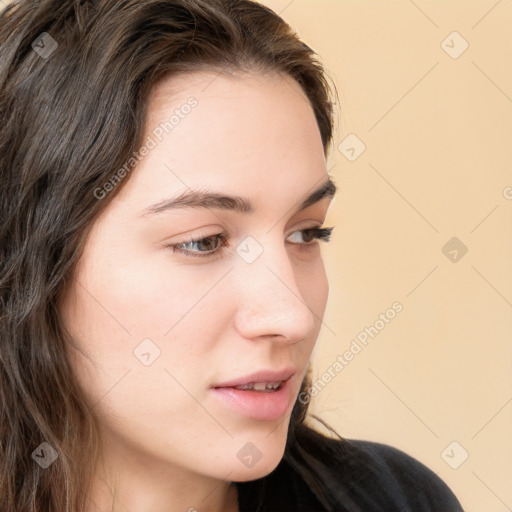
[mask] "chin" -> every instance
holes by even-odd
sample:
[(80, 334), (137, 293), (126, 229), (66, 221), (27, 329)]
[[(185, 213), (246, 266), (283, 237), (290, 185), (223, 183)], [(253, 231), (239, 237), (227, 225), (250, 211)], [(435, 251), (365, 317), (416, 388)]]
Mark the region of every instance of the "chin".
[[(262, 442), (258, 444), (258, 451), (253, 447), (248, 448), (237, 457), (241, 461), (231, 468), (230, 480), (238, 482), (250, 481), (262, 478), (273, 472), (283, 458), (286, 442), (286, 437), (278, 442), (269, 442), (268, 438), (266, 443)], [(254, 455), (256, 459), (251, 460), (250, 455)], [(244, 457), (245, 454), (249, 454), (249, 458)]]
[(272, 463), (268, 463), (264, 465), (259, 463), (252, 468), (242, 469), (238, 468), (230, 474), (230, 480), (234, 482), (245, 482), (259, 479), (264, 477), (272, 473), (278, 465), (282, 458), (276, 460)]

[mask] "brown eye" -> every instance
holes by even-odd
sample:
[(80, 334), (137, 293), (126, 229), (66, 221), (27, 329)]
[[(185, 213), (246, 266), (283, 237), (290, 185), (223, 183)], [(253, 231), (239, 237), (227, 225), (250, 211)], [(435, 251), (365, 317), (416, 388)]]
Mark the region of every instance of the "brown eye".
[[(171, 244), (167, 246), (175, 253), (177, 252), (186, 256), (197, 257), (206, 257), (213, 256), (218, 253), (221, 247), (228, 247), (229, 243), (225, 233), (218, 234), (198, 239), (192, 239), (188, 241), (175, 244)], [(322, 228), (316, 227), (297, 231), (292, 234), (301, 233), (301, 237), (303, 241), (295, 242), (291, 242), (297, 245), (308, 245), (312, 241), (316, 239), (322, 240), (326, 242), (330, 241), (330, 235), (334, 227)], [(220, 240), (220, 244), (214, 242)], [(196, 247), (192, 250), (190, 246)]]
[[(305, 244), (309, 243), (313, 240), (318, 239), (329, 243), (331, 233), (334, 227), (329, 227), (327, 228), (312, 228), (298, 231), (295, 233), (301, 233)], [(297, 243), (296, 241), (291, 243)]]
[[(187, 256), (198, 257), (208, 257), (218, 252), (219, 245), (212, 241), (216, 240), (220, 240), (220, 247), (227, 247), (228, 245), (227, 239), (224, 233), (214, 235), (198, 239), (194, 239), (176, 244), (172, 244), (168, 246), (173, 252), (177, 252)], [(186, 249), (182, 246), (186, 246), (190, 247), (190, 245), (202, 247), (205, 250), (191, 250), (190, 248)]]

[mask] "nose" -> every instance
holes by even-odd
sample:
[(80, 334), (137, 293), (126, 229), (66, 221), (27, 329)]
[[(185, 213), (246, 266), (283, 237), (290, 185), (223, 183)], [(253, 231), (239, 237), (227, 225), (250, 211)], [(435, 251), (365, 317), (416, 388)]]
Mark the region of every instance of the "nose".
[(307, 302), (308, 289), (299, 289), (300, 272), (307, 272), (307, 265), (300, 268), (290, 260), (290, 256), (281, 241), (273, 244), (269, 242), (263, 246), (263, 252), (253, 263), (248, 263), (242, 259), (238, 261), (232, 277), (236, 282), (235, 287), (238, 300), (238, 305), (235, 324), (240, 335), (247, 339), (278, 337), (282, 342), (295, 343), (309, 336), (315, 328), (315, 321), (316, 315)]

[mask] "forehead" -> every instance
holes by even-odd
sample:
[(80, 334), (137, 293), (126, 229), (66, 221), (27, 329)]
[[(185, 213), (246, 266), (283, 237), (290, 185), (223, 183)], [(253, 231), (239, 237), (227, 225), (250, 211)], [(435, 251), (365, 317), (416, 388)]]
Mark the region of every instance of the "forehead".
[(205, 71), (164, 78), (157, 83), (151, 92), (148, 101), (144, 140), (153, 139), (155, 146), (138, 164), (129, 188), (136, 186), (142, 209), (163, 194), (193, 188), (208, 187), (235, 193), (268, 195), (270, 188), (277, 190), (286, 189), (296, 198), (309, 188), (325, 180), (326, 174), (324, 153), (320, 134), (312, 107), (300, 86), (291, 77), (273, 73), (239, 73), (234, 76)]
[[(252, 147), (259, 143), (261, 149), (269, 149), (272, 145), (283, 147), (292, 144), (292, 148), (297, 152), (302, 138), (319, 139), (320, 135), (311, 104), (299, 84), (288, 75), (275, 73), (239, 72), (228, 74), (224, 72), (204, 71), (167, 77), (159, 81), (150, 93), (147, 110), (146, 133), (171, 120), (171, 126), (167, 126), (171, 136), (165, 139), (179, 141), (181, 146), (187, 139), (191, 145), (200, 144), (203, 151), (212, 146), (231, 152), (245, 145)], [(186, 106), (192, 98), (196, 105), (191, 109)]]
[(226, 68), (214, 68), (206, 70), (202, 70), (164, 75), (154, 84), (150, 92), (149, 98), (150, 108), (160, 108), (166, 106), (177, 106), (176, 103), (193, 93), (205, 102), (209, 100), (214, 102), (223, 100), (235, 100), (239, 98), (247, 98), (252, 95), (253, 99), (258, 95), (269, 97), (275, 93), (279, 94), (285, 91), (287, 95), (294, 92), (308, 104), (307, 96), (301, 86), (290, 75), (274, 71), (262, 70), (255, 68), (251, 70), (230, 70)]

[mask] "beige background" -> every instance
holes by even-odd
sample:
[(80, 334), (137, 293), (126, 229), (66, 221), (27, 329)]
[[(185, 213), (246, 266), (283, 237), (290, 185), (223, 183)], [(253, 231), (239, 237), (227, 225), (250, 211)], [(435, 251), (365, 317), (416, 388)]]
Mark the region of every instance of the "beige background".
[[(340, 97), (338, 131), (327, 169), (342, 189), (330, 209), (326, 225), (336, 225), (331, 242), (323, 247), (330, 283), (329, 303), (314, 360), (314, 379), (320, 377), (350, 345), (352, 340), (398, 300), (404, 307), (313, 400), (312, 409), (346, 437), (369, 439), (393, 445), (421, 460), (445, 480), (459, 498), (466, 512), (512, 510), (512, 158), (510, 149), (512, 138), (512, 1), (457, 1), (265, 0), (265, 4), (277, 11), (322, 58), (336, 84)], [(441, 249), (455, 235), (469, 250), (453, 263)], [(358, 148), (352, 143), (339, 144), (353, 132), (367, 148), (352, 162)], [(468, 48), (458, 56), (467, 41)]]

